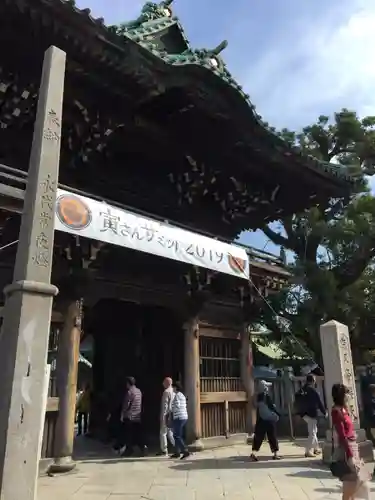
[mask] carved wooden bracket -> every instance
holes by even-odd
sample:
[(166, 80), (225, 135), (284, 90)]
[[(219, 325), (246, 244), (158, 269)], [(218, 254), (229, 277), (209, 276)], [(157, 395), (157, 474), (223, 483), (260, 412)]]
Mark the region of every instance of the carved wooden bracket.
[(186, 306), (186, 313), (188, 317), (187, 321), (191, 321), (192, 318), (197, 318), (208, 301), (209, 299), (209, 292), (197, 292), (191, 295), (188, 300)]

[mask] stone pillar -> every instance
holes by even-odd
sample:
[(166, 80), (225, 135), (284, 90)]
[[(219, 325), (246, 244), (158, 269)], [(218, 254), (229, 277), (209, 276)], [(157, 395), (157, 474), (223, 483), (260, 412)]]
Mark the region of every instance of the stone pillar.
[(75, 463), (72, 459), (74, 439), (74, 426), (76, 406), (77, 380), (81, 327), (81, 301), (73, 301), (68, 305), (63, 328), (59, 336), (57, 359), (57, 388), (59, 400), (59, 411), (56, 428), (54, 456), (55, 456), (55, 461), (51, 468), (51, 472), (67, 472), (71, 470), (75, 467)]
[(324, 368), (324, 375), (325, 391), (330, 424), (330, 428), (327, 434), (327, 438), (323, 448), (323, 458), (324, 462), (329, 462), (331, 455), (331, 429), (332, 425), (330, 413), (333, 403), (331, 393), (333, 384), (342, 383), (350, 389), (349, 408), (358, 436), (358, 440), (361, 456), (364, 460), (373, 461), (373, 446), (370, 440), (366, 440), (366, 434), (364, 430), (360, 428), (359, 412), (352, 358), (349, 332), (348, 327), (334, 320), (332, 320), (320, 326), (320, 335)]
[(254, 431), (255, 421), (254, 392), (253, 362), (252, 349), (252, 345), (249, 330), (246, 324), (241, 331), (240, 339), (241, 341), (240, 360), (241, 378), (243, 386), (247, 396), (246, 415), (246, 423), (247, 441), (251, 443)]
[(190, 445), (189, 447), (194, 451), (201, 451), (204, 447), (201, 438), (201, 419), (200, 396), (200, 367), (199, 344), (199, 325), (198, 321), (195, 317), (194, 319), (185, 323), (184, 328), (184, 388), (187, 401), (188, 413), (189, 417), (186, 429), (187, 440)]
[(44, 411), (43, 398), (53, 296), (57, 295), (58, 289), (50, 283), (53, 258), (54, 236), (54, 222), (59, 166), (63, 95), (66, 54), (56, 47), (50, 47), (45, 54), (34, 131), (17, 253), (12, 284), (3, 291), (6, 298), (3, 323), (0, 336), (0, 364), (1, 368), (0, 387), (0, 500), (35, 500), (40, 456), (40, 427)]

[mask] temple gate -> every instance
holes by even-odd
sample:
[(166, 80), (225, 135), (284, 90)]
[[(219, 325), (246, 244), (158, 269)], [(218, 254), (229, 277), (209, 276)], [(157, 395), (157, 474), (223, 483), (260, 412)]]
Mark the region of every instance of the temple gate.
[[(203, 448), (202, 438), (251, 432), (253, 383), (251, 375), (252, 362), (248, 326), (261, 318), (265, 295), (279, 292), (289, 276), (280, 258), (232, 243), (243, 230), (255, 230), (272, 221), (350, 193), (355, 181), (326, 164), (305, 156), (286, 143), (263, 122), (221, 57), (226, 41), (211, 49), (196, 50), (191, 46), (178, 19), (173, 14), (170, 0), (156, 4), (148, 2), (137, 19), (119, 28), (105, 26), (105, 22), (74, 6), (74, 2), (0, 0), (0, 285), (11, 282), (24, 195), (42, 58), (46, 48), (52, 44), (67, 52), (67, 65), (59, 187), (61, 198), (55, 220), (56, 232), (52, 281), (61, 290), (54, 304), (50, 351), (52, 371), (42, 457), (55, 459), (55, 470), (67, 470), (75, 464), (66, 462), (73, 452), (74, 405), (79, 345), (90, 334), (94, 340), (92, 431), (101, 438), (109, 399), (122, 377), (136, 374), (145, 395), (145, 424), (151, 437), (157, 430), (156, 414), (163, 376), (169, 375), (183, 380), (189, 403), (188, 439), (195, 449)], [(137, 218), (189, 235), (190, 240), (164, 240), (164, 248), (145, 250), (150, 228), (129, 228), (129, 217)], [(205, 257), (198, 242), (203, 238), (210, 242)], [(174, 257), (168, 257), (177, 241), (180, 245)], [(212, 264), (214, 248), (227, 248), (216, 253), (216, 264)], [(291, 185), (299, 185), (291, 197)]]

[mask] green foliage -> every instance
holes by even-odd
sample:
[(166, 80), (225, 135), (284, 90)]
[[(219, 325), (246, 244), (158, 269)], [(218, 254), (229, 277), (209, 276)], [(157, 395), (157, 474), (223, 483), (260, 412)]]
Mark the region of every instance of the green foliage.
[(282, 220), (278, 229), (263, 228), (264, 233), (273, 242), (294, 253), (295, 260), (291, 268), (294, 278), (294, 284), (274, 305), (291, 319), (293, 332), (303, 340), (318, 354), (319, 350), (318, 328), (321, 323), (333, 318), (348, 325), (357, 346), (370, 342), (375, 321), (375, 302), (372, 297), (375, 285), (375, 272), (372, 265), (375, 255), (375, 199), (369, 192), (366, 177), (375, 173), (375, 117), (358, 118), (356, 113), (343, 109), (340, 113), (336, 113), (332, 122), (325, 116), (320, 116), (315, 124), (304, 128), (300, 134), (284, 129), (279, 135), (294, 146), (298, 146), (305, 152), (325, 161), (335, 162), (339, 168), (343, 168), (362, 179), (360, 191), (353, 194), (350, 200), (340, 199), (331, 200), (329, 208), (324, 211), (318, 207)]
[(334, 115), (334, 120), (331, 122), (327, 116), (320, 116), (315, 124), (304, 128), (301, 133), (297, 133), (284, 129), (280, 132), (280, 136), (290, 144), (299, 146), (305, 153), (310, 154), (321, 160), (329, 162), (334, 161), (343, 167), (348, 168), (349, 172), (360, 176), (367, 175), (373, 175), (375, 172), (375, 116), (359, 119), (356, 113), (345, 109)]

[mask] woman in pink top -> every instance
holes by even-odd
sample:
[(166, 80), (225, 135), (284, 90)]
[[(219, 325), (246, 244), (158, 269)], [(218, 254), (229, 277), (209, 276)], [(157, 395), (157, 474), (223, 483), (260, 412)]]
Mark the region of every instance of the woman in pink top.
[(356, 439), (356, 434), (351, 416), (350, 416), (347, 408), (348, 404), (348, 388), (342, 384), (335, 384), (332, 388), (332, 396), (334, 404), (331, 412), (333, 429), (337, 436), (333, 459), (333, 461), (345, 459), (353, 472), (342, 478), (343, 486), (342, 499), (346, 500), (365, 499), (369, 498), (369, 490), (367, 482), (370, 478), (359, 455), (359, 448)]

